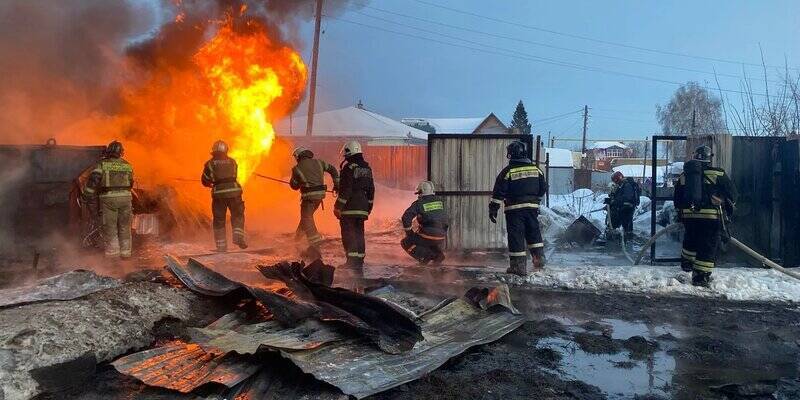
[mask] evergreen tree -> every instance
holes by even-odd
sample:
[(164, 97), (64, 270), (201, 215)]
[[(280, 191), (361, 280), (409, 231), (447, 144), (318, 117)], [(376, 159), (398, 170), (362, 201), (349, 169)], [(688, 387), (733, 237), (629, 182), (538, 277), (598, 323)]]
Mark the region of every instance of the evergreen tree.
[(529, 124), (527, 113), (525, 109), (522, 101), (520, 100), (516, 107), (515, 111), (513, 115), (512, 120), (510, 127), (512, 128), (516, 128), (523, 134), (531, 134), (532, 128), (531, 122)]

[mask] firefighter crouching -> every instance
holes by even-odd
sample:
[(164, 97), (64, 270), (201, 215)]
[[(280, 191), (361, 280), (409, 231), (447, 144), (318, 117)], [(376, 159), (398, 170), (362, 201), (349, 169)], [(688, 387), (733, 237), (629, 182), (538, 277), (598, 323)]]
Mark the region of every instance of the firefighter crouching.
[(131, 224), (132, 220), (132, 206), (133, 168), (127, 161), (122, 158), (124, 151), (122, 144), (117, 141), (112, 141), (107, 147), (102, 158), (90, 174), (83, 192), (84, 198), (94, 218), (98, 215), (102, 222), (102, 230), (105, 243), (105, 255), (109, 257), (116, 257), (129, 258), (132, 254)]
[(327, 187), (324, 183), (324, 173), (327, 172), (332, 177), (334, 193), (339, 191), (339, 174), (335, 167), (322, 160), (315, 159), (312, 151), (303, 147), (298, 147), (294, 150), (293, 155), (297, 162), (296, 166), (292, 168), (290, 183), (291, 188), (301, 192), (300, 219), (296, 234), (296, 238), (305, 233), (309, 246), (305, 253), (310, 259), (320, 259), (319, 245), (323, 240), (317, 229), (314, 219), (314, 213), (321, 205), (326, 195)]
[[(424, 181), (419, 184), (415, 193), (418, 197), (402, 215), (402, 222), (406, 237), (400, 241), (402, 248), (412, 257), (422, 264), (432, 263), (439, 264), (445, 259), (442, 249), (448, 228), (448, 217), (442, 198), (435, 195), (433, 182)], [(419, 227), (418, 233), (412, 230), (412, 222), (416, 217)]]
[(534, 270), (539, 270), (545, 266), (544, 246), (538, 221), (538, 212), (540, 197), (547, 192), (547, 183), (542, 172), (526, 155), (526, 145), (520, 141), (515, 141), (507, 146), (507, 155), (510, 163), (497, 176), (491, 201), (489, 205), (489, 219), (495, 224), (500, 205), (504, 205), (510, 263), (507, 273), (522, 275), (527, 275), (527, 252), (532, 253)]
[(612, 181), (616, 186), (605, 201), (609, 206), (611, 229), (618, 229), (621, 225), (626, 239), (632, 238), (633, 233), (633, 216), (636, 209), (640, 202), (641, 189), (637, 183), (630, 177), (626, 178), (621, 172), (617, 171), (612, 176)]
[(684, 271), (692, 271), (692, 284), (696, 286), (709, 286), (710, 276), (715, 266), (719, 242), (723, 233), (724, 216), (732, 214), (736, 195), (732, 182), (723, 169), (710, 166), (713, 156), (711, 148), (707, 146), (699, 146), (694, 153), (693, 160), (686, 162), (682, 173), (675, 187), (674, 202), (685, 229), (681, 255), (681, 266)]
[(227, 252), (226, 215), (230, 209), (233, 243), (243, 249), (247, 247), (244, 228), (244, 203), (242, 199), (242, 188), (237, 180), (238, 166), (235, 160), (228, 156), (228, 145), (220, 139), (213, 144), (211, 152), (212, 158), (205, 163), (201, 179), (203, 185), (212, 189), (212, 208), (214, 236), (217, 252)]
[(344, 157), (340, 173), (340, 182), (338, 196), (334, 209), (334, 214), (340, 221), (342, 240), (347, 259), (345, 266), (357, 268), (362, 268), (365, 256), (365, 241), (364, 224), (372, 210), (375, 191), (372, 172), (370, 167), (363, 157), (361, 146), (357, 141), (350, 141), (343, 146), (341, 152)]

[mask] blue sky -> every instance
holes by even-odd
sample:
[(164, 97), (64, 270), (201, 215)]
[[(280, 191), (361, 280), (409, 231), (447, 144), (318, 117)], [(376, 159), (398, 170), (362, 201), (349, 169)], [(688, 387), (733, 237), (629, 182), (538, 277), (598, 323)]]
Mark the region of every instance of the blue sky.
[[(800, 1), (784, 0), (756, 1), (589, 1), (373, 0), (362, 8), (324, 19), (318, 82), (318, 111), (354, 105), (360, 98), (368, 109), (398, 119), (405, 117), (472, 117), (494, 112), (507, 122), (518, 100), (523, 99), (537, 134), (579, 138), (581, 123), (579, 112), (539, 123), (535, 121), (575, 111), (587, 104), (590, 108), (589, 138), (642, 138), (659, 130), (655, 115), (655, 105), (667, 103), (677, 85), (619, 75), (628, 74), (672, 82), (696, 81), (715, 87), (714, 75), (574, 53), (582, 51), (687, 69), (741, 76), (744, 68), (751, 76), (763, 73), (758, 67), (744, 66), (738, 62), (760, 63), (760, 44), (770, 65), (800, 66)], [(730, 63), (643, 51), (529, 29), (517, 25), (525, 25), (632, 46), (737, 62)], [(303, 56), (309, 63), (313, 25), (302, 25)], [(719, 76), (722, 89), (740, 90), (740, 78)], [(489, 35), (446, 27), (442, 23), (483, 32)], [(568, 51), (535, 45), (530, 42), (574, 50)], [(454, 10), (486, 16), (495, 20), (471, 16)], [(560, 65), (532, 61), (543, 58)], [(731, 100), (739, 100), (739, 94), (727, 93)], [(455, 10), (423, 4), (432, 2)], [(471, 49), (443, 44), (435, 41), (457, 44)], [(614, 72), (586, 71), (586, 67)], [(424, 39), (384, 31), (392, 30)], [(305, 104), (296, 113), (305, 114)], [(777, 79), (774, 70), (769, 80)], [(563, 64), (579, 65), (577, 69)]]

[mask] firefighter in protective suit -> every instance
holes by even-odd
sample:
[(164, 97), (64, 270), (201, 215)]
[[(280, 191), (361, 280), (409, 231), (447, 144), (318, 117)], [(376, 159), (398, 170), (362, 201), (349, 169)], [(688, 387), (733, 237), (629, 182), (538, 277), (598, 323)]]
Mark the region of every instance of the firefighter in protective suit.
[(610, 213), (609, 217), (612, 229), (618, 229), (621, 225), (626, 239), (632, 238), (633, 234), (633, 216), (636, 209), (640, 202), (641, 190), (639, 186), (632, 178), (624, 176), (621, 172), (617, 171), (612, 176), (612, 182), (617, 186), (609, 195), (604, 202), (609, 205), (609, 209)]
[(496, 223), (497, 214), (502, 204), (505, 213), (510, 263), (507, 273), (522, 275), (527, 275), (527, 254), (529, 250), (532, 255), (534, 269), (539, 270), (545, 266), (544, 246), (538, 221), (538, 211), (540, 199), (546, 192), (548, 187), (543, 172), (526, 156), (526, 145), (520, 141), (513, 141), (507, 148), (508, 166), (501, 170), (496, 179), (491, 201), (489, 205), (489, 217), (492, 223)]
[(100, 218), (102, 222), (102, 230), (105, 243), (105, 255), (109, 257), (116, 257), (129, 258), (132, 254), (131, 225), (132, 221), (132, 195), (131, 190), (134, 182), (132, 166), (122, 158), (124, 154), (124, 149), (121, 143), (113, 140), (107, 147), (102, 158), (90, 174), (83, 192), (84, 197), (91, 213)]
[(335, 167), (322, 160), (315, 159), (312, 151), (303, 147), (298, 147), (292, 152), (297, 164), (292, 169), (290, 184), (291, 188), (301, 192), (300, 219), (296, 234), (296, 238), (305, 233), (309, 246), (306, 255), (314, 260), (320, 258), (319, 245), (323, 240), (317, 229), (314, 219), (314, 213), (321, 205), (326, 195), (327, 187), (324, 182), (324, 173), (327, 172), (332, 178), (334, 192), (338, 192), (339, 186), (339, 174)]
[[(418, 197), (403, 214), (401, 219), (406, 236), (401, 241), (402, 248), (410, 255), (422, 264), (432, 263), (439, 264), (445, 259), (442, 248), (448, 228), (448, 217), (442, 198), (435, 195), (433, 182), (424, 181), (419, 184), (415, 193)], [(416, 218), (420, 229), (416, 233), (412, 229), (412, 222)]]
[(710, 166), (713, 156), (711, 148), (707, 146), (700, 146), (695, 150), (693, 159), (684, 164), (684, 170), (675, 186), (674, 202), (685, 229), (681, 255), (681, 266), (684, 271), (692, 271), (692, 284), (696, 286), (709, 286), (710, 276), (716, 261), (718, 245), (721, 239), (725, 215), (732, 215), (736, 194), (732, 183), (723, 169)]
[(205, 163), (201, 179), (203, 185), (211, 188), (212, 196), (212, 208), (214, 237), (217, 251), (222, 252), (227, 252), (226, 215), (230, 209), (233, 243), (243, 249), (247, 248), (244, 227), (244, 215), (245, 207), (242, 198), (242, 188), (237, 180), (238, 166), (235, 160), (228, 156), (228, 145), (221, 140), (217, 140), (212, 146), (211, 154), (212, 158)]
[(364, 160), (360, 143), (356, 141), (350, 141), (344, 145), (341, 151), (344, 158), (341, 167), (338, 197), (334, 207), (334, 214), (340, 221), (342, 240), (347, 259), (345, 266), (359, 268), (363, 267), (365, 255), (365, 243), (364, 224), (372, 210), (375, 190), (372, 171), (368, 163)]

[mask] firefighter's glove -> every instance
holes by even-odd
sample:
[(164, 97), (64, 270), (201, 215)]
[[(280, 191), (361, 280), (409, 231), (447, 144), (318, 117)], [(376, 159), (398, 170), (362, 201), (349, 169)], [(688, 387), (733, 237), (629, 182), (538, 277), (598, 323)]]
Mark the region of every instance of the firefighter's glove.
[(499, 209), (500, 208), (499, 204), (493, 202), (489, 204), (489, 218), (492, 223), (496, 223), (497, 218)]

